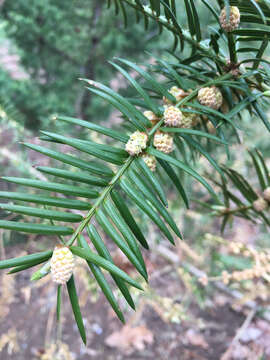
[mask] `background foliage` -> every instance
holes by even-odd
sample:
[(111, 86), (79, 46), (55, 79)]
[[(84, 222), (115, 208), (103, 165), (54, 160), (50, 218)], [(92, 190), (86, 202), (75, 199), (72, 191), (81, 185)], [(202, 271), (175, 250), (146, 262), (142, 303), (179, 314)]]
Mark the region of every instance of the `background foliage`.
[(98, 121), (108, 116), (108, 107), (102, 105), (103, 109), (100, 113), (100, 103), (83, 90), (78, 77), (97, 78), (101, 81), (109, 81), (115, 77), (115, 72), (105, 64), (110, 58), (128, 53), (134, 59), (145, 56), (144, 51), (148, 43), (152, 49), (156, 43), (162, 41), (155, 38), (156, 32), (150, 29), (150, 34), (145, 37), (143, 28), (136, 24), (123, 31), (121, 19), (113, 15), (113, 10), (106, 11), (106, 3), (94, 0), (90, 2), (80, 1), (71, 1), (67, 4), (50, 0), (43, 1), (31, 0), (27, 5), (22, 1), (11, 2), (6, 0), (1, 7), (3, 36), (9, 40), (9, 44), (20, 57), (21, 65), (29, 77), (23, 81), (19, 81), (2, 69), (1, 74), (1, 97), (3, 101), (9, 100), (24, 117), (24, 121), (32, 128), (40, 128), (41, 122), (46, 123), (49, 115), (56, 112), (83, 117), (94, 117)]

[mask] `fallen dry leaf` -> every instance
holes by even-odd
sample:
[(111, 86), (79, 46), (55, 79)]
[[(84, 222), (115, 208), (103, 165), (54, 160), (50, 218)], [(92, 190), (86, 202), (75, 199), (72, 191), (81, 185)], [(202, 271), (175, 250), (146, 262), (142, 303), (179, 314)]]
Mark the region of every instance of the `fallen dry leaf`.
[(261, 336), (263, 332), (259, 329), (253, 326), (249, 326), (244, 332), (243, 331), (240, 338), (241, 342), (246, 343), (250, 342), (255, 340)]
[(208, 347), (208, 345), (203, 336), (203, 335), (199, 333), (192, 329), (190, 329), (186, 332), (185, 337), (186, 339), (189, 344), (195, 346), (199, 346), (203, 348), (203, 349), (207, 349)]
[(25, 303), (28, 304), (29, 304), (31, 296), (31, 288), (30, 286), (26, 286), (20, 289), (20, 290), (24, 298)]
[(16, 298), (15, 294), (16, 290), (16, 278), (12, 276), (11, 278), (9, 275), (3, 274), (1, 278), (0, 279), (1, 290), (0, 303), (0, 319), (2, 320), (9, 314), (10, 310), (10, 305), (14, 302)]
[(16, 353), (20, 351), (20, 348), (18, 342), (18, 335), (19, 335), (17, 331), (14, 326), (14, 328), (10, 328), (7, 332), (0, 337), (0, 353), (2, 352), (3, 348), (7, 347), (7, 351), (9, 355)]
[(111, 347), (115, 347), (122, 351), (126, 353), (131, 353), (135, 350), (144, 350), (146, 344), (152, 344), (154, 339), (153, 333), (149, 329), (144, 326), (131, 327), (128, 325), (124, 325), (121, 330), (113, 333), (108, 337), (107, 337), (105, 341), (106, 345)]
[[(242, 345), (239, 343), (233, 347), (231, 355), (228, 359), (231, 360), (254, 360), (261, 359), (264, 354), (263, 348), (254, 343), (249, 345)], [(264, 359), (268, 359), (268, 356), (267, 358)]]

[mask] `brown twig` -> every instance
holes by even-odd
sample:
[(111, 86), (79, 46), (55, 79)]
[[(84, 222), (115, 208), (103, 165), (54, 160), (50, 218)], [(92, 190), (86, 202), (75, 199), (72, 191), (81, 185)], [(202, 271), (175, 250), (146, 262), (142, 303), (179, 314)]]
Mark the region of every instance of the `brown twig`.
[(44, 343), (45, 349), (47, 346), (50, 342), (51, 334), (53, 326), (54, 318), (56, 309), (53, 305), (49, 313), (48, 318), (48, 319), (46, 327), (45, 338)]
[(234, 348), (238, 343), (242, 335), (248, 327), (250, 324), (256, 313), (256, 308), (252, 309), (251, 309), (242, 325), (238, 330), (229, 347), (223, 355), (222, 354), (221, 360), (229, 360), (232, 354), (232, 352)]
[(3, 260), (6, 258), (4, 243), (3, 235), (3, 231), (4, 230), (0, 229), (0, 259)]
[[(163, 246), (159, 246), (155, 251), (172, 263), (172, 264), (185, 267), (189, 273), (190, 273), (194, 276), (199, 279), (199, 278), (206, 277), (206, 273), (193, 265), (189, 263), (185, 262), (180, 262), (179, 257), (175, 253), (170, 250), (166, 248), (165, 253), (163, 250)], [(233, 290), (228, 287), (222, 283), (218, 281), (213, 282), (213, 287), (214, 286), (221, 291), (227, 294), (235, 299), (239, 300), (243, 299), (243, 294), (237, 290)], [(256, 312), (258, 306), (255, 300), (250, 300), (245, 302), (245, 306), (250, 309)], [(270, 322), (270, 307), (265, 307), (265, 312), (261, 315), (266, 321)]]

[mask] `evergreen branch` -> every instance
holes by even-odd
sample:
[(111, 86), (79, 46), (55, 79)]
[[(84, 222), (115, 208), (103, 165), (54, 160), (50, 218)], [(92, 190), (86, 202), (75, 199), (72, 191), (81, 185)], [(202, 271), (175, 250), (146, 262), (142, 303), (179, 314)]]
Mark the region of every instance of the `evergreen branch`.
[(235, 44), (234, 35), (232, 33), (228, 33), (228, 44), (230, 55), (230, 62), (233, 64), (237, 64), (237, 54)]
[(111, 191), (121, 178), (125, 172), (129, 167), (134, 159), (130, 156), (126, 161), (124, 165), (120, 168), (109, 184), (103, 191), (100, 195), (96, 202), (95, 202), (83, 221), (78, 227), (70, 239), (67, 243), (68, 247), (72, 245), (76, 239), (78, 235), (82, 234), (82, 233), (85, 228), (89, 223), (92, 217), (95, 213), (96, 211), (110, 193)]
[[(212, 196), (207, 202), (196, 201), (216, 215), (223, 217), (222, 231), (231, 218), (238, 216), (254, 222), (260, 219), (265, 225), (270, 226), (267, 212), (270, 204), (270, 179), (268, 170), (262, 154), (256, 150), (250, 152), (253, 168), (258, 178), (259, 190), (243, 176), (232, 168), (220, 165), (211, 153), (220, 143), (224, 146), (229, 157), (231, 140), (235, 135), (237, 139), (243, 109), (251, 117), (255, 112), (270, 130), (270, 126), (264, 110), (268, 105), (265, 98), (269, 95), (269, 73), (268, 62), (262, 58), (268, 44), (267, 18), (270, 13), (268, 8), (258, 5), (252, 0), (247, 3), (240, 1), (239, 7), (248, 26), (239, 28), (240, 14), (237, 8), (235, 21), (226, 26), (226, 21), (230, 20), (230, 7), (235, 0), (225, 2), (227, 17), (223, 19), (224, 9), (219, 16), (207, 1), (203, 1), (220, 26), (218, 30), (203, 42), (199, 15), (193, 0), (184, 2), (189, 30), (184, 30), (178, 21), (175, 1), (156, 0), (150, 2), (150, 7), (144, 6), (140, 0), (114, 0), (116, 14), (121, 11), (127, 26), (128, 18), (124, 3), (144, 16), (147, 29), (149, 18), (157, 22), (161, 30), (165, 27), (175, 38), (175, 49), (180, 39), (181, 50), (187, 42), (191, 47), (191, 54), (183, 59), (172, 51), (176, 64), (156, 57), (156, 65), (141, 67), (129, 60), (118, 58), (112, 64), (124, 77), (133, 93), (131, 99), (98, 81), (83, 79), (88, 84), (86, 90), (99, 96), (118, 110), (125, 121), (122, 126), (124, 131), (114, 130), (82, 120), (63, 116), (54, 118), (107, 136), (110, 140), (104, 143), (98, 143), (91, 140), (64, 136), (53, 132), (42, 132), (41, 139), (61, 146), (59, 151), (33, 144), (23, 144), (31, 149), (60, 162), (63, 167), (37, 167), (36, 170), (60, 180), (37, 179), (6, 177), (2, 179), (16, 184), (54, 193), (54, 197), (20, 192), (0, 192), (0, 197), (39, 204), (43, 207), (25, 206), (14, 204), (0, 204), (1, 210), (9, 212), (34, 218), (31, 222), (0, 220), (0, 228), (29, 233), (58, 236), (60, 244), (54, 250), (0, 261), (0, 269), (9, 269), (11, 274), (42, 264), (40, 269), (31, 278), (36, 281), (51, 272), (53, 281), (59, 284), (67, 284), (71, 304), (81, 337), (87, 342), (73, 275), (73, 255), (84, 259), (98, 284), (120, 320), (124, 321), (123, 315), (102, 270), (108, 271), (129, 305), (136, 308), (126, 284), (141, 289), (141, 285), (116, 266), (110, 253), (99, 234), (100, 230), (105, 233), (147, 282), (147, 271), (139, 244), (148, 249), (148, 244), (127, 203), (139, 208), (140, 212), (152, 220), (160, 232), (174, 245), (175, 236), (182, 239), (181, 231), (167, 209), (168, 202), (162, 186), (165, 181), (163, 175), (170, 179), (188, 208), (189, 200), (185, 188), (182, 184), (183, 174), (193, 177), (205, 187)], [(206, 158), (213, 168), (210, 178), (216, 187), (210, 185), (207, 178), (196, 171), (195, 162), (200, 155)], [(263, 41), (257, 52), (251, 47), (236, 47), (235, 42), (254, 41)], [(228, 63), (223, 55), (221, 43), (224, 39), (229, 50), (230, 59)], [(85, 215), (56, 210), (58, 208), (85, 210)], [(93, 205), (88, 201), (60, 197), (59, 194), (90, 199), (95, 199)], [(63, 145), (76, 149), (76, 153), (71, 155), (61, 151)], [(58, 321), (61, 308), (60, 289), (57, 304)], [(81, 234), (86, 233), (94, 248), (95, 253)], [(76, 227), (66, 227), (61, 223), (78, 223)], [(216, 171), (221, 175), (221, 182), (215, 180)], [(98, 224), (98, 230), (91, 222), (94, 218)], [(113, 144), (115, 140), (121, 143), (120, 148)], [(155, 172), (158, 161), (162, 168)], [(241, 65), (252, 61), (251, 67)], [(65, 234), (70, 236), (69, 241), (64, 241)], [(241, 56), (252, 51), (251, 57)], [(36, 218), (45, 219), (45, 223), (40, 223)], [(66, 169), (67, 164), (77, 171)], [(225, 201), (219, 200), (221, 192)], [(218, 1), (219, 6), (223, 6), (223, 1)], [(174, 85), (168, 90), (168, 84)], [(138, 77), (133, 76), (134, 71)]]
[(221, 65), (225, 65), (227, 60), (215, 54), (216, 53), (199, 42), (193, 39), (189, 32), (185, 30), (183, 30), (179, 35), (179, 29), (177, 29), (172, 25), (170, 25), (168, 21), (151, 13), (147, 11), (142, 7), (138, 6), (137, 4), (132, 2), (132, 0), (121, 0), (136, 10), (158, 22), (160, 24), (165, 27), (171, 32), (180, 37), (198, 50), (200, 51), (206, 56), (211, 59), (215, 62)]

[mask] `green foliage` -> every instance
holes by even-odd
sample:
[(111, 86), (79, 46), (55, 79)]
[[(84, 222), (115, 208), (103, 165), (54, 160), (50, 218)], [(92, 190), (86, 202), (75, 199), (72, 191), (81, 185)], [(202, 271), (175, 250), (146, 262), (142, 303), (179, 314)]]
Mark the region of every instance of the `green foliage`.
[[(110, 87), (92, 79), (84, 79), (88, 91), (109, 103), (121, 113), (124, 127), (114, 130), (75, 118), (60, 116), (55, 119), (104, 135), (108, 140), (101, 144), (88, 139), (69, 137), (53, 132), (42, 132), (42, 140), (48, 144), (43, 146), (26, 143), (25, 146), (59, 162), (52, 168), (38, 166), (37, 170), (52, 177), (53, 181), (6, 177), (5, 180), (19, 185), (42, 190), (41, 194), (30, 195), (28, 199), (23, 193), (1, 192), (0, 196), (19, 201), (26, 201), (44, 205), (36, 209), (20, 205), (2, 205), (3, 210), (48, 220), (41, 223), (30, 223), (1, 220), (0, 227), (20, 231), (59, 236), (59, 241), (70, 247), (73, 254), (87, 261), (91, 271), (119, 318), (123, 320), (122, 314), (112, 294), (112, 290), (103, 275), (103, 270), (108, 271), (130, 306), (134, 305), (126, 283), (140, 289), (139, 284), (123, 271), (114, 265), (110, 254), (102, 239), (102, 234), (106, 234), (123, 253), (141, 276), (147, 281), (147, 273), (140, 246), (148, 247), (147, 241), (133, 215), (134, 207), (150, 218), (166, 239), (173, 243), (176, 237), (182, 238), (181, 231), (167, 209), (166, 193), (163, 188), (160, 173), (167, 175), (188, 207), (189, 200), (181, 174), (202, 184), (200, 191), (208, 190), (207, 208), (218, 210), (223, 209), (224, 227), (228, 219), (221, 196), (223, 194), (226, 210), (230, 209), (229, 202), (234, 202), (240, 209), (231, 213), (251, 219), (259, 217), (269, 226), (269, 221), (263, 213), (254, 213), (250, 206), (257, 197), (257, 193), (242, 176), (230, 168), (220, 165), (214, 157), (216, 147), (223, 146), (229, 158), (232, 143), (239, 140), (243, 124), (242, 115), (247, 113), (250, 121), (255, 121), (255, 116), (261, 119), (268, 131), (270, 126), (264, 111), (269, 107), (269, 65), (262, 57), (268, 42), (269, 34), (265, 28), (270, 12), (266, 2), (256, 4), (252, 1), (238, 1), (242, 17), (241, 27), (229, 34), (220, 29), (217, 16), (223, 4), (219, 2), (202, 1), (206, 9), (215, 18), (215, 25), (209, 34), (203, 34), (199, 15), (193, 1), (185, 1), (187, 31), (178, 19), (174, 1), (151, 1), (147, 7), (139, 0), (109, 0), (109, 6), (114, 3), (116, 12), (122, 13), (127, 25), (130, 19), (126, 9), (132, 8), (145, 21), (146, 31), (149, 27), (149, 20), (156, 22), (158, 26), (174, 35), (175, 39), (174, 49), (167, 57), (157, 58), (155, 64), (139, 66), (133, 61), (117, 58), (112, 64), (129, 82), (128, 95), (117, 92)], [(123, 146), (129, 141), (127, 132), (144, 131), (148, 136), (146, 153), (157, 158), (163, 170), (154, 175), (140, 156), (130, 156)], [(194, 129), (172, 128), (164, 125), (162, 100), (172, 103), (185, 114), (196, 114), (200, 119)], [(226, 107), (218, 110), (202, 105), (197, 98), (199, 89), (215, 85), (221, 90)], [(175, 151), (169, 155), (155, 148), (153, 140), (157, 131), (173, 134), (175, 141)], [(262, 156), (256, 150), (250, 155), (263, 191), (269, 185), (269, 174)], [(75, 318), (84, 343), (85, 335), (76, 293), (73, 276), (67, 285)], [(202, 155), (210, 162), (213, 171), (208, 178), (196, 170), (193, 160)], [(34, 266), (32, 257), (0, 261), (0, 267), (16, 269), (16, 266)], [(180, 100), (167, 90), (173, 85), (178, 85), (187, 93)], [(58, 207), (69, 209), (87, 209), (82, 217), (58, 210)], [(145, 109), (153, 111), (159, 120), (153, 126), (143, 112)], [(73, 21), (83, 22), (84, 12), (75, 13)], [(205, 118), (213, 125), (216, 135), (209, 134)], [(229, 180), (240, 191), (241, 196), (232, 194)], [(256, 51), (241, 45), (254, 43), (260, 47)], [(40, 254), (33, 256), (35, 261), (48, 261), (47, 254), (43, 259)], [(240, 206), (245, 206), (242, 196), (248, 201), (248, 210), (243, 212)], [(63, 144), (72, 149), (73, 155), (67, 154), (63, 149)], [(216, 171), (221, 177), (221, 182), (215, 182)], [(79, 223), (71, 228), (67, 225), (78, 221)], [(85, 200), (70, 199), (71, 195)], [(58, 75), (63, 76), (64, 65)], [(89, 248), (88, 239), (95, 249)], [(40, 270), (35, 278), (41, 278)], [(211, 179), (217, 187), (210, 184)]]
[(4, 28), (6, 33), (2, 36), (12, 40), (20, 57), (21, 64), (30, 78), (22, 80), (15, 79), (4, 70), (0, 70), (0, 98), (9, 99), (23, 117), (23, 121), (31, 128), (40, 128), (41, 122), (46, 123), (48, 116), (53, 113), (65, 113), (82, 117), (93, 116), (97, 119), (101, 119), (108, 115), (110, 107), (104, 107), (100, 115), (96, 116), (101, 105), (100, 101), (91, 97), (80, 85), (77, 80), (79, 77), (98, 78), (104, 82), (112, 77), (112, 71), (105, 64), (108, 58), (127, 52), (135, 57), (142, 52), (148, 39), (143, 36), (143, 29), (135, 24), (129, 29), (123, 31), (121, 27), (121, 20), (113, 15), (113, 11), (105, 10), (105, 4), (97, 0), (89, 2), (80, 1), (64, 3), (51, 0), (42, 1), (32, 0), (26, 4), (23, 0), (14, 2), (7, 1), (1, 6), (2, 19), (6, 20)]
[[(223, 219), (222, 224), (222, 232), (229, 222), (233, 221), (234, 217), (240, 217), (256, 223), (260, 221), (267, 226), (270, 226), (270, 220), (268, 214), (269, 211), (267, 207), (261, 211), (257, 211), (253, 204), (260, 196), (258, 194), (263, 194), (263, 191), (267, 189), (270, 185), (269, 171), (266, 165), (262, 155), (256, 148), (252, 151), (248, 151), (252, 162), (252, 169), (257, 177), (257, 184), (250, 184), (248, 180), (236, 170), (225, 166), (222, 167), (228, 181), (224, 181), (220, 182), (216, 181), (216, 185), (220, 188), (223, 194), (224, 201), (224, 205), (220, 207), (212, 206), (214, 216), (219, 216)], [(231, 183), (234, 191), (231, 190)]]

